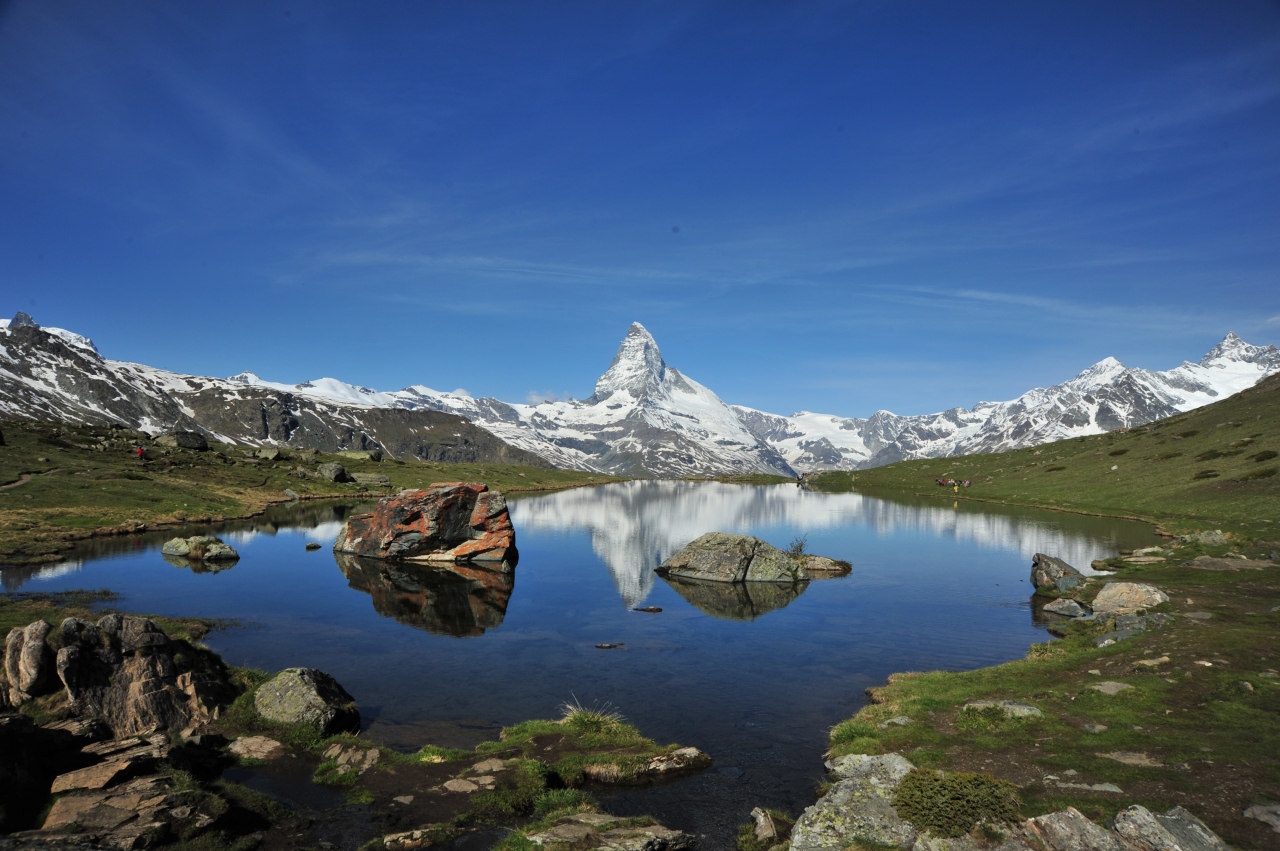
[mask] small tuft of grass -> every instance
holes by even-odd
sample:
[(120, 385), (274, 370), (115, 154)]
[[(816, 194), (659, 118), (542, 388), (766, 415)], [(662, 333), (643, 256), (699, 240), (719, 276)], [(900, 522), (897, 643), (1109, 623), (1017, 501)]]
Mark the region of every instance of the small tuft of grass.
[(1020, 819), (1021, 802), (1015, 785), (984, 774), (968, 773), (945, 773), (916, 769), (903, 778), (894, 795), (893, 805), (902, 818), (941, 837), (958, 837), (967, 833), (980, 823), (1008, 823)]

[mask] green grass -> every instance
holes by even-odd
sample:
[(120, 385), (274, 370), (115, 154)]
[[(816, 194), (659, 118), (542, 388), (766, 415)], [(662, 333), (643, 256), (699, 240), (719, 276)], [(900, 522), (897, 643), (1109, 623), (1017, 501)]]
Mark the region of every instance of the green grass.
[(872, 495), (926, 497), (949, 501), (958, 498), (951, 488), (937, 487), (936, 478), (969, 479), (972, 487), (960, 489), (959, 498), (1148, 519), (1173, 532), (1216, 527), (1249, 538), (1280, 538), (1280, 478), (1276, 459), (1280, 453), (1280, 374), (1238, 394), (1198, 410), (1127, 431), (1073, 439), (1010, 452), (905, 462), (854, 472), (824, 472), (811, 477), (811, 487), (827, 491), (855, 490)]
[[(1195, 570), (1182, 564), (1199, 554), (1220, 555), (1231, 548), (1186, 544), (1163, 564), (1126, 565), (1118, 558), (1109, 563), (1120, 579), (1152, 583), (1170, 595), (1171, 603), (1159, 607), (1176, 612), (1207, 611), (1214, 617), (1204, 623), (1178, 616), (1173, 623), (1099, 650), (1092, 637), (1108, 628), (1073, 622), (1062, 628), (1064, 639), (1033, 647), (1026, 659), (965, 672), (930, 672), (893, 675), (886, 686), (872, 690), (872, 703), (830, 731), (831, 754), (900, 752), (921, 767), (989, 773), (1020, 783), (1028, 815), (1073, 806), (1095, 819), (1104, 819), (1135, 800), (1162, 810), (1181, 803), (1235, 845), (1254, 848), (1240, 819), (1223, 817), (1224, 800), (1237, 810), (1249, 804), (1248, 794), (1275, 798), (1280, 786), (1280, 679), (1261, 675), (1280, 665), (1274, 642), (1280, 614), (1280, 568), (1230, 573)], [(1015, 699), (1041, 708), (1044, 718), (1007, 719), (999, 711), (959, 711), (968, 700)], [(1112, 782), (1130, 794), (1118, 795), (1062, 788), (1045, 776), (1085, 783)], [(1127, 765), (1102, 755), (1117, 752), (1145, 753), (1155, 765)], [(1133, 686), (1111, 697), (1089, 687), (1104, 679)], [(880, 729), (881, 722), (903, 714), (913, 723)], [(1150, 667), (1139, 662), (1165, 656), (1170, 660)], [(1082, 598), (1087, 601), (1102, 583), (1092, 583)], [(1246, 554), (1262, 556), (1264, 547), (1245, 547)], [(1102, 724), (1106, 730), (1089, 733), (1085, 724)]]
[[(55, 560), (78, 540), (168, 525), (219, 520), (256, 514), (272, 503), (288, 501), (283, 492), (288, 488), (307, 498), (358, 498), (445, 481), (481, 481), (502, 492), (545, 490), (619, 481), (616, 477), (513, 465), (354, 460), (337, 454), (310, 456), (285, 449), (283, 458), (270, 463), (249, 458), (244, 448), (213, 443), (207, 453), (155, 446), (130, 431), (16, 421), (0, 422), (6, 444), (0, 447), (0, 486), (14, 485), (0, 490), (0, 561), (10, 564)], [(368, 488), (355, 483), (331, 483), (315, 477), (300, 479), (290, 473), (296, 468), (314, 472), (318, 464), (337, 460), (351, 473), (379, 473), (390, 478), (391, 488)], [(147, 444), (149, 461), (139, 462), (132, 453), (137, 441)]]

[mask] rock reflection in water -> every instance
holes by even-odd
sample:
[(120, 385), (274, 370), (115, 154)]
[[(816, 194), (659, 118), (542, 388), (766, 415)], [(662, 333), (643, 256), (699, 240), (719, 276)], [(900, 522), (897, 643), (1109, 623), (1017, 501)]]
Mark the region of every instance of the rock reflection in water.
[(482, 635), (486, 630), (497, 628), (503, 622), (514, 585), (514, 573), (471, 566), (427, 564), (373, 559), (338, 553), (335, 558), (350, 586), (371, 596), (376, 611), (401, 623), (433, 633), (458, 637)]
[(196, 574), (217, 573), (227, 570), (238, 564), (239, 559), (209, 561), (195, 560), (180, 556), (166, 554), (162, 553), (161, 556), (165, 562), (175, 567), (187, 569)]
[(737, 620), (753, 620), (763, 615), (786, 606), (803, 593), (810, 583), (807, 581), (792, 583), (754, 582), (731, 583), (692, 579), (665, 575), (662, 579), (691, 604), (703, 612), (717, 618)]

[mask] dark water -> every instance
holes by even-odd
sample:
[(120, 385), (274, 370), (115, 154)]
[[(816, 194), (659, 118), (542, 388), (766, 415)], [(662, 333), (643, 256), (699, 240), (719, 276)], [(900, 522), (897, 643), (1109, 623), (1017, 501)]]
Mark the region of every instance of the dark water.
[[(329, 671), (358, 699), (370, 734), (396, 745), (471, 744), (503, 725), (534, 717), (555, 717), (564, 701), (610, 704), (655, 740), (699, 746), (716, 759), (709, 772), (665, 787), (598, 794), (606, 807), (621, 814), (652, 813), (669, 825), (705, 834), (704, 848), (731, 848), (736, 827), (757, 804), (797, 812), (813, 800), (828, 729), (863, 705), (863, 691), (899, 670), (970, 668), (1016, 658), (1047, 635), (1032, 620), (1027, 579), (1032, 553), (1046, 551), (1084, 569), (1092, 559), (1158, 542), (1148, 525), (1052, 512), (982, 509), (935, 500), (911, 506), (849, 494), (816, 494), (790, 486), (755, 487), (712, 483), (634, 482), (511, 500), (521, 559), (513, 577), (337, 560), (329, 550), (345, 512), (313, 505), (293, 529), (286, 514), (219, 533), (243, 555), (230, 569), (200, 574), (165, 562), (155, 541), (117, 542), (79, 564), (37, 572), (4, 572), (8, 590), (111, 588), (124, 596), (118, 606), (131, 611), (240, 619), (247, 627), (213, 634), (208, 642), (231, 663), (273, 670), (305, 664)], [(680, 546), (707, 531), (750, 532), (782, 547), (807, 534), (809, 551), (854, 562), (853, 575), (790, 589), (667, 584), (651, 569)], [(639, 605), (662, 607), (660, 615), (631, 611)], [(304, 552), (306, 540), (323, 544), (321, 551)]]

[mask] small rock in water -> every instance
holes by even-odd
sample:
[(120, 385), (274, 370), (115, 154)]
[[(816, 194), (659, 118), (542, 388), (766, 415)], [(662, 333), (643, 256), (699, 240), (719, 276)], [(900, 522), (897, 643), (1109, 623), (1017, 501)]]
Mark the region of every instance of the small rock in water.
[(308, 551), (313, 551), (321, 549), (321, 545), (319, 543), (311, 542), (307, 542), (305, 545), (305, 549)]
[(660, 613), (663, 611), (661, 607), (653, 606), (647, 606), (645, 607), (637, 607), (632, 610), (637, 612), (650, 613)]
[(601, 643), (595, 645), (596, 649), (609, 650), (622, 648), (623, 643)]
[(720, 774), (733, 779), (738, 779), (742, 777), (744, 773), (741, 769), (734, 767), (722, 767), (717, 770)]
[(1063, 598), (1054, 601), (1044, 606), (1044, 611), (1063, 616), (1074, 618), (1081, 617), (1088, 614), (1088, 610), (1075, 600)]

